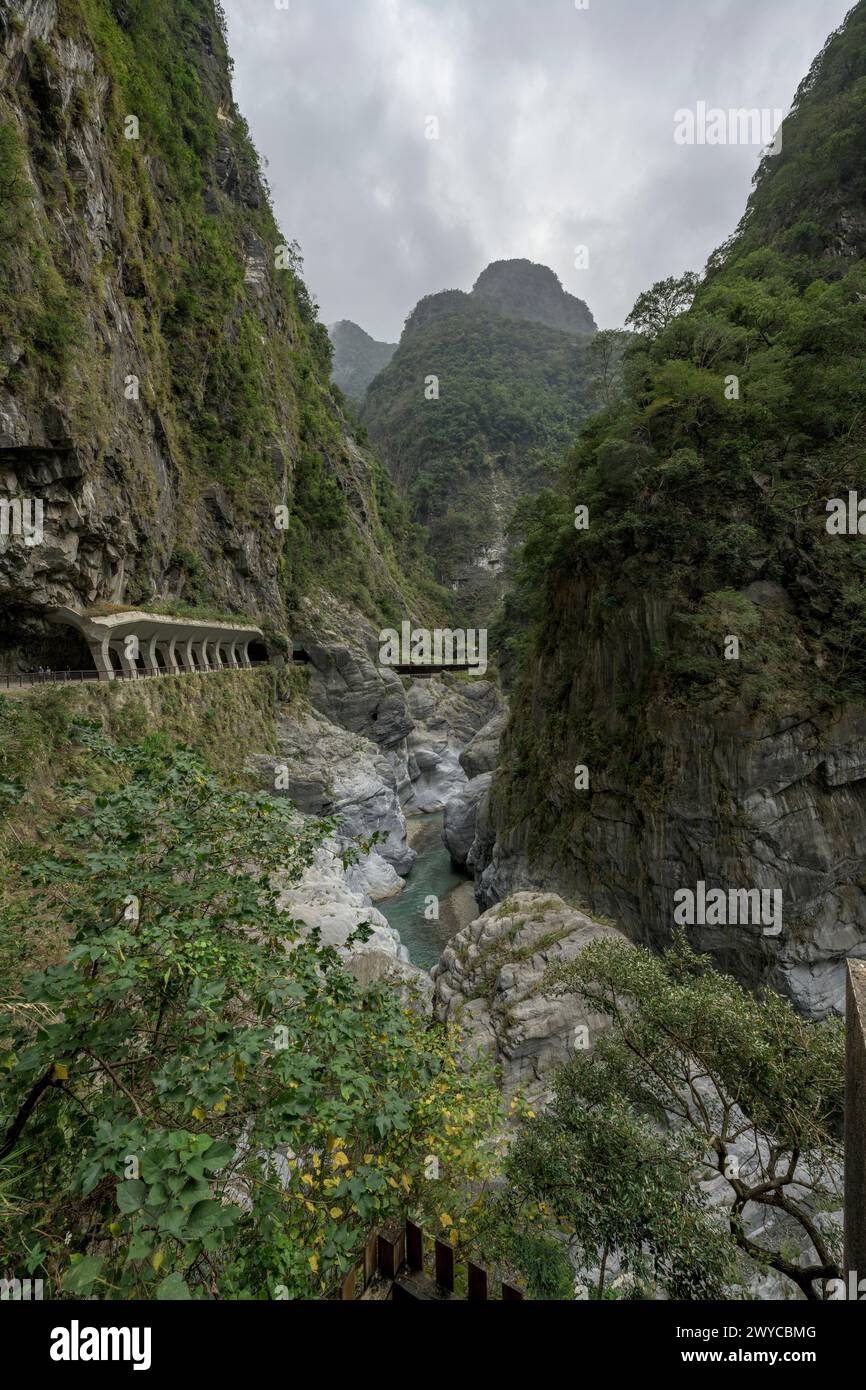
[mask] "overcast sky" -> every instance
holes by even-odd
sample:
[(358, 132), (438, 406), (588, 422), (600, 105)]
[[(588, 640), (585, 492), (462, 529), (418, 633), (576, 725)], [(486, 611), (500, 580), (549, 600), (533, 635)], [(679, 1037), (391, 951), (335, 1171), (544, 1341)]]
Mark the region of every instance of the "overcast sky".
[[(263, 156), (283, 234), (303, 246), (306, 279), (326, 322), (349, 317), (379, 339), (396, 340), (408, 314), (422, 295), (447, 288), (470, 289), (481, 270), (494, 259), (525, 256), (553, 267), (568, 290), (586, 300), (601, 327), (620, 326), (640, 291), (664, 276), (702, 268), (710, 252), (732, 231), (741, 215), (760, 154), (758, 145), (678, 145), (674, 139), (674, 112), (697, 107), (788, 109), (794, 92), (829, 33), (843, 20), (851, 0), (590, 0), (586, 10), (569, 0), (287, 0), (224, 0), (235, 67), (235, 96)], [(589, 267), (574, 268), (578, 245), (589, 250)], [(426, 139), (431, 115), (439, 119), (439, 140)]]

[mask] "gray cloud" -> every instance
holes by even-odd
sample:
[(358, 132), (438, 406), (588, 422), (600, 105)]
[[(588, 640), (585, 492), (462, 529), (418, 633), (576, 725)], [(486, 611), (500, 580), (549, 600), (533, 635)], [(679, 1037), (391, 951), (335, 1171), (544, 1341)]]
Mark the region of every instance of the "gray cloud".
[[(794, 92), (826, 37), (845, 18), (847, 0), (595, 0), (579, 11), (572, 0), (290, 0), (289, 10), (277, 9), (274, 0), (224, 0), (235, 67), (235, 94), (263, 157), (283, 233), (303, 245), (307, 280), (326, 322), (350, 317), (378, 338), (396, 340), (405, 318), (422, 295), (446, 288), (469, 288), (485, 265), (499, 257), (526, 256), (552, 266), (568, 290), (586, 299), (601, 326), (619, 326), (641, 290), (662, 276), (701, 267), (739, 221), (760, 152), (755, 146), (679, 146), (673, 140), (674, 112), (705, 100), (709, 106), (788, 109)], [(425, 120), (434, 114), (440, 122), (440, 139), (425, 139)], [(589, 269), (575, 269), (575, 246), (589, 247)]]

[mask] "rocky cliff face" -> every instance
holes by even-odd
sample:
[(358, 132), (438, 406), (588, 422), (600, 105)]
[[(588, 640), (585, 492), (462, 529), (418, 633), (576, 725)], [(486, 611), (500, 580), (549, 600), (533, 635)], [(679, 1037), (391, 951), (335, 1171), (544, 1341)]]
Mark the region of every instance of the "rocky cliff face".
[(596, 327), (586, 304), (565, 292), (554, 272), (526, 261), (496, 262), (483, 273), (471, 294), (450, 290), (423, 298), (407, 320), (399, 347), (388, 367), (370, 384), (363, 414), (371, 437), (411, 502), (414, 519), (429, 528), (439, 581), (454, 591), (466, 626), (483, 622), (504, 593), (509, 524), (519, 500), (543, 487), (595, 398), (594, 363), (589, 349)]
[(390, 362), (398, 345), (376, 341), (356, 324), (348, 320), (342, 320), (328, 327), (333, 349), (332, 379), (345, 394), (358, 402), (362, 401), (371, 382)]
[[(611, 692), (643, 687), (654, 644), (663, 642), (670, 613), (644, 602), (624, 614), (604, 645), (572, 635), (570, 643), (534, 665), (534, 690), (539, 726), (550, 727), (540, 707), (556, 688), (568, 690), (566, 718), (543, 753), (528, 733), (511, 727), (501, 755), (506, 769), (480, 812), (472, 856), (482, 903), (489, 905), (519, 888), (552, 890), (579, 897), (619, 923), (633, 939), (659, 948), (671, 940), (678, 891), (704, 881), (708, 888), (781, 890), (782, 932), (771, 936), (760, 922), (689, 925), (694, 946), (712, 953), (720, 967), (755, 988), (767, 983), (792, 997), (801, 1011), (817, 1018), (840, 1006), (846, 956), (866, 954), (866, 719), (860, 707), (758, 714), (735, 708), (710, 720), (697, 708), (672, 708), (665, 699), (650, 700), (638, 724), (617, 710)], [(588, 591), (575, 583), (561, 597), (551, 620), (564, 624), (586, 614)], [(590, 790), (576, 790), (575, 768), (590, 768)], [(527, 777), (540, 793), (528, 803)], [(619, 745), (616, 757), (601, 751)]]
[(370, 611), (407, 604), (385, 510), (399, 533), (403, 514), (378, 460), (355, 444), (329, 391), (330, 345), (302, 280), (298, 255), (274, 221), (246, 126), (233, 101), (223, 31), (211, 0), (175, 0), (164, 6), (111, 4), (106, 0), (11, 0), (0, 9), (0, 489), (7, 499), (39, 499), (44, 505), (43, 543), (0, 542), (0, 589), (4, 605), (4, 642), (38, 624), (46, 606), (167, 600), (247, 614), (281, 628), (299, 597), (323, 586)]
[(520, 891), (470, 924), (449, 944), (433, 974), (435, 984), (434, 1011), (437, 1018), (460, 1026), (470, 1048), (490, 1056), (501, 1069), (503, 1088), (507, 1094), (520, 1087), (540, 1085), (542, 1094), (552, 1072), (572, 1057), (576, 1048), (590, 1049), (608, 1022), (590, 1011), (578, 996), (545, 994), (542, 980), (548, 968), (574, 959), (591, 941), (620, 938), (618, 931), (569, 906), (557, 896)]

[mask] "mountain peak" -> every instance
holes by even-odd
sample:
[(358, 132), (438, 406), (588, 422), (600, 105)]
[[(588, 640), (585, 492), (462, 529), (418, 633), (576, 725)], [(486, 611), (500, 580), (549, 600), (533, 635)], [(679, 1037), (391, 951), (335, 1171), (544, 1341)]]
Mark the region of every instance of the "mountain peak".
[(597, 331), (597, 326), (586, 303), (565, 291), (558, 276), (549, 267), (521, 258), (492, 262), (479, 276), (473, 288), (473, 296), (493, 306), (505, 315), (534, 321), (571, 334), (591, 334)]
[(353, 321), (343, 319), (329, 326), (328, 331), (334, 350), (332, 379), (346, 395), (356, 400), (362, 400), (369, 384), (389, 363), (396, 349), (396, 344), (379, 342)]

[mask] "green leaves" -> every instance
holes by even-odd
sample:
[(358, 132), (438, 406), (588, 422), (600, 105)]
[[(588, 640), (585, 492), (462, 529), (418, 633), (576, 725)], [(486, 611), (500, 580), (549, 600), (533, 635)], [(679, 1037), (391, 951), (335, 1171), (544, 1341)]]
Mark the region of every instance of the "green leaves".
[[(7, 1132), (38, 1083), (61, 1058), (67, 1074), (31, 1107), (21, 1135), (39, 1152), (38, 1177), (22, 1174), (23, 1199), (13, 1239), (31, 1249), (39, 1227), (47, 1271), (68, 1265), (67, 1231), (72, 1229), (87, 1263), (75, 1280), (99, 1273), (102, 1297), (270, 1297), (277, 1284), (299, 1297), (317, 1296), (339, 1279), (373, 1224), (425, 1195), (419, 1185), (426, 1155), (434, 1150), (457, 1185), (480, 1175), (489, 1156), (480, 1148), (499, 1102), (484, 1073), (458, 1073), (453, 1042), (403, 1009), (396, 991), (380, 984), (362, 991), (337, 954), (313, 936), (305, 941), (278, 907), (278, 893), (304, 871), (329, 826), (302, 820), (284, 800), (225, 788), (191, 752), (148, 738), (113, 761), (123, 777), (97, 796), (81, 788), (74, 792), (52, 851), (31, 864), (33, 911), (60, 909), (72, 940), (66, 959), (27, 981), (28, 1011), (0, 1022), (12, 1044), (0, 1075), (0, 1134)], [(131, 895), (139, 906), (133, 919), (124, 910)]]
[(139, 1210), (144, 1203), (148, 1192), (146, 1184), (139, 1180), (127, 1180), (117, 1185), (116, 1192), (116, 1199), (118, 1208), (121, 1213), (129, 1215)]
[(103, 1258), (92, 1256), (85, 1256), (69, 1266), (63, 1277), (62, 1284), (64, 1294), (76, 1298), (86, 1297), (92, 1293), (100, 1275), (105, 1262)]

